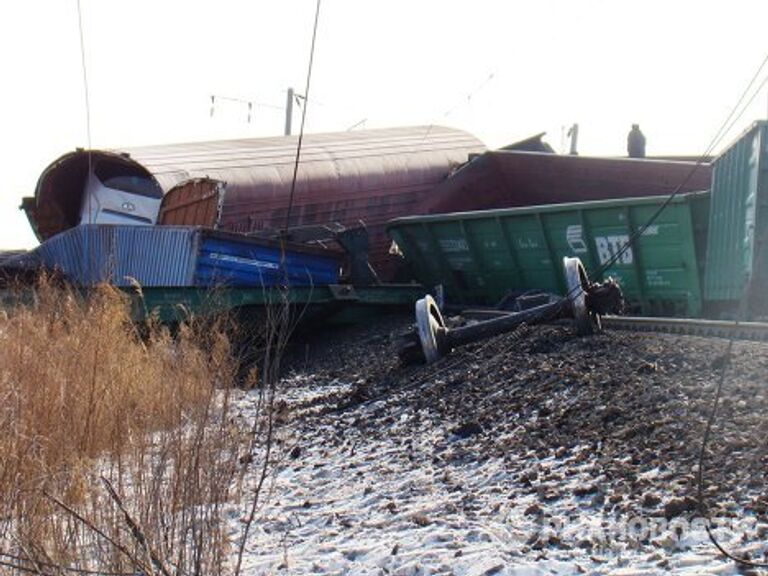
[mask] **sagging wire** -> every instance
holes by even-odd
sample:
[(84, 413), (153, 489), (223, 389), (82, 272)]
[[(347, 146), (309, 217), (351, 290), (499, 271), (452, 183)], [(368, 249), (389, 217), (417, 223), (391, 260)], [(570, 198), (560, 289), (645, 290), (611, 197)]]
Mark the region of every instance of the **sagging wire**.
[[(763, 80), (743, 107), (742, 104), (768, 62), (768, 54), (766, 54), (760, 65), (741, 94), (739, 98), (703, 153), (699, 156), (691, 169), (686, 175), (682, 181), (655, 211), (645, 223), (633, 231), (627, 241), (605, 262), (590, 272), (589, 277), (594, 278), (600, 277), (623, 256), (650, 227), (681, 192), (696, 172), (730, 131), (762, 89), (768, 82), (768, 75)], [(583, 287), (576, 285), (567, 292), (561, 302), (563, 308), (572, 304), (576, 296)], [(495, 76), (491, 74), (484, 84), (486, 84)], [(430, 125), (424, 137), (425, 139), (433, 125)]]
[[(592, 278), (600, 277), (624, 255), (656, 220), (681, 192), (696, 172), (719, 144), (724, 137), (741, 117), (765, 84), (768, 83), (768, 76), (763, 80), (743, 107), (742, 104), (768, 61), (768, 54), (767, 54), (741, 94), (739, 98), (703, 153), (699, 156), (694, 165), (681, 182), (642, 226), (638, 227), (631, 233), (629, 238), (607, 261), (591, 272), (588, 276)], [(560, 301), (561, 309), (573, 304), (576, 297), (583, 288), (581, 285), (574, 285)], [(493, 73), (486, 82), (492, 79)]]
[[(287, 211), (283, 237), (286, 236), (290, 225), (290, 219), (294, 201), (296, 184), (303, 140), (306, 116), (308, 107), (311, 79), (314, 59), (316, 40), (321, 3), (321, 0), (317, 0), (310, 51), (304, 95), (305, 105), (301, 107), (302, 111), (301, 121), (293, 172), (288, 206)], [(285, 251), (283, 247), (283, 256)]]
[(87, 71), (86, 56), (82, 15), (81, 0), (76, 1), (77, 8), (79, 35), (82, 74), (84, 93), (84, 98), (86, 117), (86, 132), (88, 149), (89, 169), (90, 167), (91, 132), (90, 100), (89, 97), (89, 87)]
[[(623, 244), (621, 248), (596, 270), (593, 273), (595, 277), (602, 275), (605, 271), (618, 261), (633, 245), (638, 238), (643, 235), (646, 231), (681, 192), (696, 172), (737, 122), (762, 88), (768, 81), (768, 75), (761, 83), (746, 104), (742, 107), (742, 103), (764, 67), (768, 64), (768, 53), (762, 62), (738, 100), (703, 153), (701, 154), (683, 180), (664, 201), (644, 224), (636, 229), (630, 236), (627, 242)], [(735, 117), (733, 116), (741, 106), (741, 110)]]
[[(89, 87), (87, 71), (86, 54), (82, 13), (81, 0), (76, 0), (82, 73), (86, 122), (87, 154), (87, 172), (84, 185), (87, 196), (88, 224), (93, 224), (93, 216), (92, 195), (90, 192), (90, 183), (93, 169), (92, 154), (92, 144), (91, 121)], [(92, 258), (88, 242), (89, 234), (84, 234), (84, 248), (85, 264), (87, 268), (89, 278), (92, 267)]]
[[(441, 115), (440, 118), (443, 119), (448, 117), (459, 108), (470, 105), (473, 97), (483, 90), (491, 81), (495, 79), (496, 72), (491, 72), (482, 83), (481, 83), (473, 90), (467, 94), (458, 102)], [(422, 143), (427, 139), (435, 125), (434, 119), (428, 126), (422, 139)]]
[[(753, 568), (768, 568), (768, 563), (754, 561), (738, 557), (724, 548), (713, 533), (706, 508), (704, 496), (704, 464), (707, 445), (716, 416), (727, 371), (731, 363), (734, 342), (734, 338), (730, 337), (724, 354), (721, 358), (722, 365), (711, 410), (706, 424), (698, 457), (697, 484), (697, 508), (699, 513), (708, 520), (705, 527), (709, 540), (723, 556), (739, 564)], [(754, 277), (750, 277), (745, 288), (738, 308), (736, 326), (746, 318), (747, 309), (751, 301), (754, 285)], [(761, 235), (760, 248), (756, 256), (758, 260), (763, 258), (765, 250), (765, 242), (768, 238), (768, 230)], [(763, 83), (768, 82), (768, 77)]]
[[(768, 62), (767, 54), (741, 94), (738, 100), (705, 150), (682, 181), (664, 201), (644, 224), (636, 229), (625, 243), (607, 261), (591, 272), (590, 277), (600, 277), (624, 255), (656, 220), (680, 193), (696, 172), (738, 121), (768, 81), (768, 74), (761, 82), (743, 106), (744, 101)], [(698, 491), (699, 497), (698, 507), (701, 514), (709, 521), (708, 517), (704, 511), (703, 490), (703, 465), (705, 452), (715, 417), (733, 346), (733, 336), (728, 343), (714, 400), (702, 441), (699, 457)], [(709, 539), (721, 554), (732, 561), (746, 566), (758, 568), (768, 568), (768, 563), (759, 563), (737, 557), (726, 550), (717, 540), (708, 522), (706, 528)], [(560, 301), (562, 308), (572, 304), (576, 296), (582, 288), (579, 284), (568, 291)], [(741, 304), (746, 302), (746, 295)]]
[[(636, 229), (625, 244), (603, 264), (591, 273), (590, 277), (599, 277), (622, 257), (655, 221), (679, 194), (696, 171), (740, 118), (768, 82), (768, 74), (762, 81), (744, 106), (741, 105), (768, 61), (768, 53), (765, 58), (705, 151), (698, 159), (684, 179), (651, 216), (644, 225)], [(768, 563), (753, 561), (735, 556), (720, 543), (711, 528), (711, 520), (706, 510), (703, 491), (704, 479), (704, 463), (707, 446), (715, 419), (733, 349), (734, 338), (732, 335), (728, 341), (710, 413), (706, 424), (698, 457), (697, 488), (697, 510), (706, 520), (705, 529), (712, 545), (726, 558), (740, 565), (752, 568), (768, 568)], [(741, 302), (740, 311), (737, 317), (737, 324), (744, 319), (744, 311), (751, 288), (751, 279)], [(563, 307), (571, 303), (582, 286), (574, 286), (561, 301)], [(741, 110), (736, 114), (740, 106)]]
[[(748, 84), (743, 90), (739, 98), (703, 153), (699, 156), (691, 169), (682, 181), (655, 211), (646, 222), (631, 233), (627, 241), (605, 262), (590, 272), (589, 277), (594, 278), (600, 277), (623, 256), (658, 218), (664, 211), (681, 192), (696, 172), (711, 154), (740, 118), (768, 80), (768, 74), (743, 107), (742, 104), (753, 85), (768, 62), (768, 53), (764, 58)], [(577, 294), (581, 290), (581, 286), (577, 285), (567, 292), (562, 300), (563, 305), (572, 303)], [(741, 111), (736, 114), (740, 107)]]
[(710, 412), (706, 424), (698, 457), (697, 472), (697, 508), (702, 517), (706, 518), (705, 529), (711, 542), (723, 556), (733, 561), (747, 566), (763, 568), (768, 567), (767, 563), (757, 563), (743, 558), (739, 558), (726, 550), (716, 538), (711, 528), (711, 523), (706, 508), (704, 496), (704, 463), (707, 446), (716, 415), (728, 366), (731, 359), (734, 340), (732, 336), (728, 342), (725, 353), (722, 359), (722, 366)]
[[(768, 74), (760, 83), (745, 103), (745, 99), (768, 62), (768, 53), (764, 58), (737, 101), (704, 152), (697, 160), (684, 179), (651, 216), (645, 224), (635, 230), (625, 244), (593, 273), (593, 277), (600, 276), (621, 258), (645, 232), (680, 193), (690, 179), (733, 127), (768, 82)], [(698, 458), (697, 490), (698, 496), (698, 511), (707, 521), (705, 528), (710, 541), (723, 556), (741, 565), (754, 568), (768, 568), (768, 563), (755, 562), (738, 557), (726, 550), (717, 539), (710, 526), (711, 522), (705, 508), (703, 489), (704, 462), (706, 450), (717, 411), (728, 367), (731, 359), (734, 341), (732, 336), (728, 342), (712, 405), (703, 436)], [(741, 302), (737, 323), (744, 318), (746, 304), (752, 288), (751, 278)], [(566, 296), (562, 302), (572, 301), (575, 293), (580, 287), (576, 286)]]

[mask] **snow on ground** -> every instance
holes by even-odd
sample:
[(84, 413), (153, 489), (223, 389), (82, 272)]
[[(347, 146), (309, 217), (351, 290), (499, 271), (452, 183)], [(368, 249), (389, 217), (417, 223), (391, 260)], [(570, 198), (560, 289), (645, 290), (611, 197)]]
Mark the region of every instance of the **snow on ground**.
[[(341, 369), (311, 366), (291, 373), (283, 382), (284, 398), (294, 412), (283, 431), (281, 449), (284, 459), (250, 538), (244, 564), (245, 574), (448, 574), (467, 575), (609, 574), (620, 575), (669, 574), (739, 574), (735, 564), (718, 556), (694, 510), (673, 486), (691, 474), (654, 462), (639, 465), (630, 457), (611, 456), (620, 470), (633, 470), (632, 486), (646, 487), (637, 493), (611, 489), (622, 484), (606, 466), (605, 450), (588, 441), (545, 453), (534, 443), (526, 445), (526, 426), (541, 415), (510, 414), (504, 425), (493, 426), (450, 419), (426, 394), (451, 379), (443, 374), (408, 387), (399, 382), (386, 394), (366, 392), (369, 398), (359, 398), (362, 386), (374, 388), (400, 370), (390, 365), (350, 366), (346, 381), (343, 366), (349, 359), (339, 358)], [(717, 519), (724, 524), (714, 532), (729, 550), (763, 560), (768, 530), (763, 517), (731, 503), (717, 511)], [(241, 407), (246, 414), (255, 394), (242, 394)], [(233, 539), (240, 531), (238, 513), (231, 522)], [(676, 504), (689, 513), (668, 519)], [(510, 392), (493, 388), (499, 395), (496, 405)], [(374, 341), (386, 349), (389, 339)], [(560, 393), (558, 402), (568, 403), (566, 395)]]

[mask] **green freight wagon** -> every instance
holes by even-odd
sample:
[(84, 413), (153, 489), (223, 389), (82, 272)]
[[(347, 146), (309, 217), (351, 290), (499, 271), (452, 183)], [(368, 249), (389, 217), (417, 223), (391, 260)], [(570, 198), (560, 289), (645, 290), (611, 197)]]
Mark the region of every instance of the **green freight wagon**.
[(619, 281), (631, 310), (648, 315), (671, 315), (698, 316), (702, 313), (701, 270), (705, 251), (709, 196), (708, 191), (678, 195), (636, 241), (602, 274), (596, 274), (657, 211), (667, 197), (652, 197), (598, 201), (401, 218), (389, 222), (388, 232), (410, 264), (415, 277), (426, 286), (443, 285), (448, 303), (467, 305), (494, 305), (507, 295), (532, 290), (541, 290), (561, 294), (565, 292), (561, 263), (564, 256), (579, 256), (595, 281), (611, 275)]
[[(138, 322), (152, 320), (172, 326), (192, 318), (210, 318), (225, 316), (247, 321), (262, 318), (267, 309), (288, 305), (295, 313), (294, 319), (309, 323), (316, 320), (336, 324), (354, 323), (398, 311), (412, 310), (416, 301), (424, 296), (426, 289), (416, 284), (384, 284), (356, 286), (345, 284), (325, 284), (314, 286), (293, 286), (286, 290), (275, 287), (256, 288), (250, 287), (119, 287), (128, 299), (132, 318)], [(33, 286), (0, 287), (0, 310), (32, 302), (36, 296)], [(87, 296), (94, 288), (72, 286), (74, 293)]]
[[(713, 177), (704, 281), (704, 294), (708, 308), (714, 315), (734, 316), (742, 299), (750, 298), (745, 313), (750, 318), (768, 315), (768, 246), (768, 136), (768, 122), (761, 121), (755, 123), (738, 139), (713, 161)], [(753, 289), (746, 292), (751, 279)]]
[[(326, 322), (342, 324), (358, 322), (369, 318), (399, 310), (411, 310), (416, 301), (424, 295), (425, 289), (417, 284), (399, 284), (386, 283), (366, 286), (356, 286), (345, 284), (322, 284), (314, 286), (293, 286), (286, 290), (274, 287), (269, 288), (235, 287), (207, 288), (193, 287), (143, 288), (139, 291), (127, 287), (123, 289), (130, 298), (133, 317), (140, 322), (151, 316), (164, 323), (174, 324), (187, 319), (191, 316), (210, 317), (222, 314), (246, 317), (258, 317), (269, 307), (278, 307), (285, 304), (290, 305), (302, 321), (322, 320)], [(3, 294), (0, 290), (0, 306)]]

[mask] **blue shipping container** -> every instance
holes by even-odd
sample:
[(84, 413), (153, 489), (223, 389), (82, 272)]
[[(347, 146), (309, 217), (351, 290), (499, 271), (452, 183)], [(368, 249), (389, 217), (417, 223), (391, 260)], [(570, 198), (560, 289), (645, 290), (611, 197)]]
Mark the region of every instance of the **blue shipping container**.
[(339, 283), (340, 255), (329, 251), (303, 245), (285, 243), (284, 249), (279, 242), (220, 232), (198, 227), (107, 225), (80, 225), (52, 237), (33, 251), (34, 257), (45, 267), (58, 270), (74, 283), (85, 286), (106, 282), (119, 286), (138, 285), (150, 287), (206, 287), (223, 285), (245, 287), (288, 285), (314, 285)]

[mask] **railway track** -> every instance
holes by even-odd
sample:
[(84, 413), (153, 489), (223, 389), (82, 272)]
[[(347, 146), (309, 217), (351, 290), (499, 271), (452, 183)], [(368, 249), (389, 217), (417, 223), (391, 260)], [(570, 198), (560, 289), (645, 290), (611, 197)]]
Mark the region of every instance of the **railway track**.
[[(733, 338), (737, 340), (768, 341), (768, 322), (741, 322), (722, 320), (710, 320), (690, 318), (647, 317), (604, 315), (601, 319), (602, 328), (609, 329), (624, 330), (642, 332), (654, 332), (706, 337)], [(510, 314), (510, 312), (484, 309), (471, 309), (462, 311), (461, 315), (467, 318), (475, 320), (486, 320)], [(570, 320), (561, 320), (557, 322), (573, 322)]]
[(760, 322), (746, 322), (677, 318), (648, 317), (614, 316), (602, 316), (601, 321), (603, 328), (612, 329), (628, 330), (642, 332), (656, 332), (707, 337), (732, 338), (737, 340), (768, 341), (768, 323)]
[(516, 330), (521, 326), (555, 322), (569, 322), (574, 324), (579, 335), (592, 334), (602, 328), (654, 332), (755, 341), (768, 341), (768, 323), (651, 317), (631, 317), (617, 315), (624, 309), (621, 290), (616, 282), (610, 278), (600, 283), (590, 282), (579, 258), (564, 258), (566, 297), (553, 300), (516, 312), (493, 309), (465, 310), (460, 315), (478, 322), (452, 327), (447, 325), (436, 301), (429, 294), (415, 303), (415, 327), (402, 337), (398, 345), (398, 355), (404, 363), (420, 362), (433, 363), (459, 346)]

